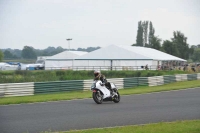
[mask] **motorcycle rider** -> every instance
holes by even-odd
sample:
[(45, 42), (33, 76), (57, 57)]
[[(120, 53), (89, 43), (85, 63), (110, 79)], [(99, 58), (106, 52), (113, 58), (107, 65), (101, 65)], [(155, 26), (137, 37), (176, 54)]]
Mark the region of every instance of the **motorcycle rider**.
[(102, 84), (102, 86), (105, 85), (107, 89), (108, 88), (110, 91), (112, 95), (112, 91), (110, 82), (107, 82), (107, 81), (104, 75), (100, 73), (102, 72), (99, 70), (95, 70), (94, 73), (94, 77), (95, 75), (94, 80), (101, 80)]

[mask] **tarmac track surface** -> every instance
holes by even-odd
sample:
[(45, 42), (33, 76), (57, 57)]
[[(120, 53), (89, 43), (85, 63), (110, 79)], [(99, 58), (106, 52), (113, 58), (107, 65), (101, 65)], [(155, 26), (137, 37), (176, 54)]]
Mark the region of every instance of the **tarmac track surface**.
[(77, 100), (67, 101), (51, 102), (41, 103), (0, 106), (0, 133), (22, 133), (26, 132), (31, 133), (36, 133), (44, 131), (65, 131), (77, 129), (81, 129), (98, 128), (118, 126), (143, 124), (159, 122), (167, 122), (179, 120), (183, 120), (200, 119), (200, 87), (195, 89), (191, 89), (175, 91), (157, 93), (143, 94), (139, 95), (121, 96), (121, 100), (120, 103), (106, 102), (100, 105), (96, 104), (92, 99)]

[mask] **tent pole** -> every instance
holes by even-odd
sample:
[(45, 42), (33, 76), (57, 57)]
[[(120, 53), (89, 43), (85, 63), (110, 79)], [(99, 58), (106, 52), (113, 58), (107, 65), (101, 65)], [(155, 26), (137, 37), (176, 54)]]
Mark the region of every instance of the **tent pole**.
[(110, 70), (112, 71), (113, 61), (112, 59), (111, 61), (111, 66)]

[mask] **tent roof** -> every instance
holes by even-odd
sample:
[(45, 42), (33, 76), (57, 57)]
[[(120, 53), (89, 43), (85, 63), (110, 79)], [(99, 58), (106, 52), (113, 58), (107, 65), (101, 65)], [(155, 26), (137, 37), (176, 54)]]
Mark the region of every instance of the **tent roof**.
[(113, 45), (109, 45), (109, 46), (99, 49), (89, 53), (76, 58), (74, 59), (77, 60), (160, 60), (164, 61), (167, 60), (185, 61), (187, 61), (182, 59), (165, 53), (151, 48), (141, 47), (135, 46), (131, 46)]
[(142, 60), (143, 59), (151, 60), (151, 58), (149, 58), (140, 54), (134, 53), (131, 51), (129, 51), (118, 46), (114, 45), (112, 45), (96, 50), (84, 55), (77, 58), (75, 59), (83, 59), (96, 60), (105, 59), (103, 60), (117, 59), (115, 60), (120, 59), (128, 59), (126, 60), (138, 59)]
[(77, 51), (64, 51), (62, 52), (57, 54), (53, 56), (47, 58), (46, 60), (53, 59), (73, 59), (80, 56), (88, 53), (89, 52)]
[(141, 54), (151, 58), (154, 60), (164, 60), (162, 61), (167, 60), (172, 60), (183, 61), (187, 61), (185, 60), (180, 58), (166, 53), (160, 51), (152, 48), (143, 47), (135, 46), (124, 46), (120, 45), (119, 47), (132, 51), (132, 52)]

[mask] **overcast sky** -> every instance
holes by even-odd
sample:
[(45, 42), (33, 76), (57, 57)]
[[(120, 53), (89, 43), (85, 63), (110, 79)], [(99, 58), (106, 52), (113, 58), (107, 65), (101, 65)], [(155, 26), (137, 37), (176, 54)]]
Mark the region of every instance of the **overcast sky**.
[(0, 49), (5, 48), (22, 49), (25, 45), (33, 47), (37, 49), (43, 49), (48, 47), (48, 46), (68, 48), (67, 38), (71, 38), (73, 39), (70, 43), (70, 48), (76, 49), (79, 47), (83, 48), (100, 46), (101, 47), (107, 46), (112, 44), (121, 45), (131, 45), (136, 42), (136, 38), (138, 23), (141, 19), (142, 21), (147, 20), (152, 21), (155, 31), (155, 35), (159, 36), (162, 40), (168, 40), (173, 37), (173, 31), (181, 31), (188, 39), (188, 43), (191, 45), (195, 45), (200, 44), (200, 0), (0, 0)]

